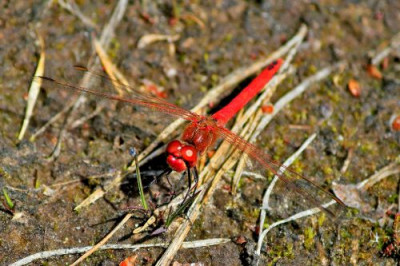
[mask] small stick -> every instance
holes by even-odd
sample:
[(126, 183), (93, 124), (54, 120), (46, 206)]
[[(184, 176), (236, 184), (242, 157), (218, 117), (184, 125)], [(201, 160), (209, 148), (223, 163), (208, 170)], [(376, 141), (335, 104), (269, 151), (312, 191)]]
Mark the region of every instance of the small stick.
[[(27, 104), (25, 112), (25, 117), (18, 136), (18, 140), (21, 141), (23, 138), (28, 127), (33, 111), (36, 101), (40, 92), (41, 82), (39, 81), (33, 80), (29, 89)], [(45, 46), (44, 41), (42, 37), (39, 33), (37, 33), (38, 41), (39, 39), (40, 51), (40, 55), (38, 63), (36, 68), (35, 75), (36, 76), (42, 76), (44, 72), (45, 66)]]
[(347, 170), (349, 166), (352, 159), (354, 153), (354, 149), (352, 148), (351, 147), (348, 151), (347, 157), (340, 171), (341, 174), (344, 174)]
[[(378, 182), (391, 175), (400, 173), (400, 168), (398, 165), (400, 162), (400, 156), (398, 156), (393, 163), (392, 163), (378, 171), (377, 173), (371, 176), (367, 179), (361, 182), (356, 185), (359, 190), (364, 191), (374, 185)], [(261, 233), (257, 247), (256, 254), (260, 255), (261, 251), (262, 243), (260, 243), (260, 239), (264, 239), (268, 232), (273, 228), (279, 225), (318, 213), (321, 211), (321, 208), (316, 207), (305, 211), (300, 212), (288, 218), (274, 223)], [(338, 203), (334, 200), (332, 200), (322, 205), (323, 208), (326, 208), (332, 205)]]
[[(94, 246), (87, 246), (85, 247), (78, 247), (66, 249), (61, 249), (36, 253), (28, 256), (9, 265), (12, 266), (20, 266), (28, 264), (36, 260), (41, 259), (47, 259), (56, 256), (68, 255), (73, 254), (86, 252)], [(232, 240), (225, 238), (216, 238), (210, 239), (199, 240), (188, 242), (183, 242), (182, 248), (187, 249), (206, 247), (223, 244), (230, 242)], [(99, 250), (104, 250), (113, 249), (117, 250), (122, 249), (132, 249), (135, 251), (141, 248), (150, 248), (159, 247), (166, 248), (170, 243), (155, 243), (153, 244), (134, 244), (136, 245), (128, 244), (111, 244), (105, 245), (99, 248)]]
[(128, 213), (120, 223), (105, 237), (97, 244), (94, 246), (83, 255), (79, 258), (72, 264), (70, 265), (72, 266), (76, 265), (81, 262), (86, 258), (96, 251), (108, 241), (124, 224), (130, 219), (133, 214), (134, 213)]
[(367, 190), (371, 187), (385, 178), (392, 175), (396, 174), (400, 172), (400, 164), (399, 166), (400, 160), (400, 156), (398, 156), (393, 163), (390, 164), (383, 168), (379, 171), (367, 179), (357, 184), (356, 186), (358, 190), (366, 191)]
[(69, 128), (72, 129), (74, 129), (80, 126), (100, 113), (104, 108), (104, 106), (96, 106), (96, 109), (88, 115), (84, 116), (77, 120), (72, 123)]
[(67, 2), (63, 0), (58, 0), (57, 3), (63, 8), (67, 10), (72, 14), (81, 20), (83, 24), (84, 24), (89, 27), (97, 30), (98, 28), (98, 26), (90, 19), (82, 13), (77, 5), (74, 0), (66, 0), (69, 2)]
[[(128, 2), (127, 0), (120, 0), (117, 5), (109, 21), (102, 31), (100, 41), (101, 44), (104, 49), (107, 49), (109, 45), (115, 31), (116, 26), (120, 22), (125, 11), (127, 6)], [(67, 105), (58, 113), (53, 117), (30, 138), (33, 139), (44, 132), (47, 128), (58, 120), (66, 113), (72, 108), (75, 110), (85, 101), (85, 96), (81, 94), (75, 102), (71, 102)], [(60, 148), (62, 140), (59, 138), (55, 148), (53, 152), (56, 156)], [(85, 75), (82, 79), (82, 84), (90, 84), (90, 81), (88, 75)], [(91, 68), (99, 64), (97, 59), (94, 63), (90, 62)], [(59, 134), (62, 138), (64, 135), (64, 133)], [(66, 129), (61, 129), (62, 131)]]
[[(101, 35), (100, 39), (100, 43), (106, 50), (110, 43), (115, 31), (116, 27), (122, 19), (123, 15), (125, 12), (128, 2), (127, 0), (119, 0), (119, 1), (109, 21), (104, 28)], [(85, 100), (87, 98), (83, 95), (81, 95), (73, 105), (71, 110), (67, 116), (64, 125), (61, 129), (59, 135), (56, 146), (53, 151), (49, 159), (52, 160), (58, 157), (61, 150), (61, 146), (65, 133), (67, 124), (68, 126), (72, 122), (71, 119), (72, 115)], [(91, 81), (89, 76), (90, 75), (86, 73), (82, 79), (82, 83), (89, 85)], [(98, 65), (98, 60), (94, 61), (93, 65)]]
[[(278, 175), (275, 175), (272, 182), (271, 182), (266, 191), (264, 195), (263, 200), (262, 206), (260, 214), (260, 218), (259, 227), (261, 231), (263, 228), (266, 216), (266, 210), (270, 210), (269, 203), (270, 196), (272, 193), (272, 191), (276, 183), (279, 179)], [(278, 171), (279, 174), (282, 174), (300, 155), (311, 143), (315, 138), (316, 134), (314, 133), (303, 143), (301, 147), (284, 162), (282, 166)], [(261, 250), (261, 246), (263, 241), (262, 235), (263, 237), (263, 231), (259, 236), (257, 244), (257, 250)]]
[(371, 63), (373, 65), (377, 65), (392, 52), (392, 50), (396, 49), (400, 47), (400, 33), (397, 33), (391, 40), (389, 44), (389, 47), (386, 48), (377, 54), (372, 58)]
[[(314, 208), (300, 212), (285, 219), (276, 222), (272, 224), (260, 234), (259, 241), (264, 239), (268, 232), (273, 228), (279, 225), (292, 221), (305, 217), (315, 214), (320, 212), (321, 210), (318, 206)], [(332, 200), (327, 203), (320, 205), (324, 208), (326, 208), (332, 205), (338, 203), (334, 200)], [(260, 256), (262, 244), (258, 243), (256, 252), (255, 253)]]

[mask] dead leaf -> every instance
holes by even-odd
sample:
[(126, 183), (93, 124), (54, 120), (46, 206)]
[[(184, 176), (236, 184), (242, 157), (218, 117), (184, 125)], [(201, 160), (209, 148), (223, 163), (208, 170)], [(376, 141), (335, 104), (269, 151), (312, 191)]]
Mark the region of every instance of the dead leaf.
[(142, 49), (151, 44), (155, 42), (164, 41), (172, 42), (176, 41), (181, 37), (178, 35), (169, 35), (153, 34), (150, 34), (142, 36), (138, 42), (137, 47), (140, 49)]
[(371, 64), (370, 63), (367, 67), (367, 71), (370, 76), (376, 79), (382, 79), (382, 75), (380, 71), (379, 71), (377, 67)]
[(358, 209), (359, 210), (364, 213), (367, 213), (373, 211), (373, 209), (368, 202), (367, 202), (363, 199), (363, 195), (362, 195), (364, 192), (358, 189), (357, 185), (351, 184), (345, 185), (334, 183), (333, 182), (332, 187), (334, 192), (337, 197), (342, 200), (342, 201), (346, 206)]
[(349, 80), (348, 84), (348, 88), (351, 94), (355, 97), (360, 97), (361, 93), (361, 87), (358, 81), (357, 81), (353, 79)]

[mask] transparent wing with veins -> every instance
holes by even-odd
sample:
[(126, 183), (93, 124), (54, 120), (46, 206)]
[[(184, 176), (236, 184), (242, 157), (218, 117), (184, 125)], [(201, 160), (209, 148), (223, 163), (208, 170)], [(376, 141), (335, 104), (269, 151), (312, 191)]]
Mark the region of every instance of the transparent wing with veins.
[[(65, 81), (58, 80), (48, 77), (40, 76), (34, 78), (41, 78), (43, 87), (54, 88), (68, 89), (81, 92), (116, 101), (140, 106), (154, 110), (190, 121), (198, 121), (202, 116), (198, 115), (183, 108), (181, 108), (158, 97), (152, 96), (129, 86), (125, 85), (118, 81), (110, 78), (100, 73), (88, 70), (82, 67), (76, 67), (76, 69), (83, 72), (96, 82), (100, 82), (101, 85), (95, 86), (100, 88), (99, 90), (86, 88), (86, 87), (74, 85)], [(127, 97), (122, 97), (115, 94), (107, 93), (105, 88), (102, 87), (104, 86), (108, 88), (117, 87), (126, 91), (131, 91)]]
[(300, 174), (288, 167), (282, 166), (282, 164), (272, 159), (270, 155), (267, 154), (262, 150), (225, 128), (217, 126), (216, 130), (221, 137), (246, 154), (255, 162), (262, 166), (263, 169), (267, 169), (279, 177), (279, 179), (283, 181), (288, 189), (294, 192), (308, 201), (312, 206), (310, 207), (317, 207), (324, 211), (333, 217), (337, 217), (338, 216), (322, 206), (322, 204), (327, 203), (323, 200), (332, 199), (337, 202), (341, 209), (345, 208), (344, 203), (339, 199), (308, 178)]

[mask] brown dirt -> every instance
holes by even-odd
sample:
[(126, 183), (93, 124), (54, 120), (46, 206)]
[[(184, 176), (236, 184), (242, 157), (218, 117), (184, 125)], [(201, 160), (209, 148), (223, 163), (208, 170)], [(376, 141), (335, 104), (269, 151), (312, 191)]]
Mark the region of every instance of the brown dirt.
[[(395, 159), (399, 153), (400, 133), (391, 130), (389, 121), (394, 114), (400, 115), (399, 54), (390, 56), (388, 69), (382, 70), (383, 80), (374, 79), (365, 70), (370, 55), (388, 45), (392, 37), (400, 31), (400, 1), (241, 1), (171, 1), (141, 1), (148, 4), (130, 4), (108, 51), (113, 61), (133, 84), (141, 84), (141, 80), (147, 79), (165, 88), (169, 101), (188, 108), (197, 103), (207, 89), (233, 70), (250, 64), (255, 60), (272, 52), (294, 35), (303, 22), (309, 27), (308, 35), (294, 62), (298, 72), (279, 88), (274, 100), (317, 70), (344, 59), (350, 64), (344, 72), (323, 82), (297, 99), (277, 117), (259, 139), (259, 144), (280, 160), (288, 157), (311, 132), (318, 132), (317, 139), (296, 166), (308, 175), (316, 177), (319, 183), (330, 184), (333, 179), (346, 184), (360, 182)], [(58, 78), (73, 75), (72, 66), (78, 64), (86, 65), (93, 51), (90, 37), (93, 31), (73, 15), (57, 5), (41, 1), (11, 1), (0, 5), (0, 60), (2, 64), (0, 75), (0, 186), (6, 189), (15, 205), (15, 211), (24, 213), (23, 219), (15, 220), (3, 207), (0, 213), (0, 265), (6, 265), (33, 253), (54, 249), (92, 245), (102, 239), (124, 215), (123, 207), (139, 204), (137, 192), (129, 193), (122, 188), (108, 193), (105, 198), (78, 213), (72, 210), (98, 185), (107, 180), (88, 181), (87, 176), (107, 173), (120, 169), (130, 161), (128, 147), (144, 148), (172, 119), (135, 112), (135, 107), (111, 106), (80, 127), (67, 131), (60, 157), (55, 161), (46, 160), (54, 147), (63, 119), (54, 124), (33, 142), (26, 140), (18, 144), (17, 137), (24, 115), (27, 91), (37, 63), (39, 50), (35, 30), (44, 37), (46, 46), (46, 75)], [(380, 223), (364, 219), (355, 211), (351, 211), (337, 225), (327, 219), (321, 223), (321, 214), (280, 226), (269, 233), (260, 264), (322, 264), (325, 259), (336, 264), (395, 264), (396, 255), (382, 253), (392, 239), (393, 215), (380, 216)], [(226, 189), (221, 188), (196, 222), (187, 240), (223, 237), (235, 239), (243, 235), (248, 242), (243, 244), (232, 243), (204, 248), (181, 250), (174, 259), (181, 263), (202, 262), (208, 265), (245, 265), (251, 262), (256, 239), (255, 232), (265, 182), (243, 178), (238, 197), (232, 197)], [(41, 127), (71, 99), (71, 92), (47, 89), (41, 92), (25, 139)], [(375, 208), (396, 212), (399, 186), (398, 175), (384, 180), (368, 191)], [(94, 4), (87, 1), (77, 1), (82, 12), (102, 28), (113, 11), (114, 1), (98, 1)], [(109, 250), (97, 252), (85, 261), (86, 265), (113, 265), (134, 254), (131, 250)], [(167, 42), (160, 42), (138, 50), (137, 43), (141, 36), (151, 33), (179, 34), (175, 54), (170, 56)], [(143, 219), (132, 219), (112, 238), (111, 243), (135, 243), (131, 231)], [(153, 265), (164, 250), (160, 248), (137, 250), (139, 265)], [(71, 264), (79, 255), (56, 257), (33, 264)], [(350, 79), (358, 80), (362, 89), (361, 96), (355, 99), (345, 87)], [(60, 187), (50, 196), (45, 194), (45, 187), (70, 180), (77, 182)], [(342, 176), (340, 170), (350, 149), (354, 152), (349, 168)], [(80, 115), (88, 114), (96, 106), (92, 101), (79, 110)], [(156, 242), (171, 240), (172, 232), (150, 240)], [(189, 13), (204, 22), (204, 28), (188, 17)], [(165, 72), (173, 67), (178, 74), (171, 79)], [(266, 221), (271, 224), (281, 217), (269, 216)], [(301, 125), (312, 130), (303, 130), (292, 125)], [(148, 15), (154, 23), (149, 23), (144, 14)], [(230, 183), (228, 177), (220, 187)]]

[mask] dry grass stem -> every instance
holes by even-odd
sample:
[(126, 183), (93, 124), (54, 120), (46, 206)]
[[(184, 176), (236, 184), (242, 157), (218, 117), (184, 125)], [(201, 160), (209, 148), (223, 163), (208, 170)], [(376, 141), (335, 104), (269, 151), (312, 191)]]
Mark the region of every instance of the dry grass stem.
[[(125, 92), (121, 89), (125, 89), (129, 92), (131, 91), (129, 87), (129, 83), (127, 80), (112, 62), (108, 55), (107, 54), (104, 50), (100, 42), (96, 39), (94, 39), (93, 44), (95, 48), (97, 54), (106, 72), (109, 76), (114, 85), (114, 87), (117, 91), (120, 96), (122, 96)], [(122, 86), (119, 84), (122, 84), (126, 86)]]
[[(260, 218), (259, 227), (260, 229), (264, 228), (264, 224), (266, 216), (266, 210), (270, 210), (269, 202), (270, 196), (275, 185), (279, 178), (279, 176), (275, 175), (272, 182), (271, 182), (266, 191), (263, 198), (262, 208), (260, 214)], [(311, 143), (315, 138), (317, 134), (312, 134), (302, 145), (300, 148), (285, 161), (282, 166), (278, 171), (278, 174), (282, 174), (301, 154)], [(257, 250), (261, 250), (261, 248), (263, 241), (263, 230), (259, 236), (259, 238), (257, 244)]]
[(143, 36), (139, 39), (137, 46), (138, 49), (142, 49), (151, 44), (157, 42), (164, 41), (173, 42), (179, 40), (180, 36), (178, 35), (170, 35), (152, 34), (148, 34)]
[(367, 190), (374, 185), (389, 176), (396, 174), (400, 172), (400, 156), (398, 156), (393, 163), (390, 164), (383, 168), (379, 171), (367, 179), (361, 182), (356, 185), (357, 189), (365, 191)]
[[(375, 174), (363, 181), (357, 184), (357, 189), (364, 191), (366, 190), (378, 182), (382, 181), (385, 178), (392, 175), (400, 173), (400, 169), (399, 165), (400, 161), (400, 156), (395, 159), (394, 162), (383, 168)], [(259, 242), (257, 246), (256, 255), (260, 255), (262, 245), (262, 241), (260, 244), (260, 239), (264, 239), (268, 232), (273, 228), (285, 223), (292, 221), (312, 215), (320, 212), (322, 210), (317, 207), (304, 211), (300, 212), (286, 219), (278, 221), (272, 224), (265, 230), (261, 233), (259, 238)], [(320, 206), (326, 208), (337, 203), (335, 200), (332, 200)]]
[[(32, 80), (29, 90), (27, 104), (25, 112), (25, 115), (21, 129), (18, 136), (18, 140), (21, 141), (23, 138), (25, 134), (29, 124), (30, 119), (32, 115), (35, 104), (38, 96), (40, 92), (41, 83), (40, 81)], [(37, 34), (39, 42), (40, 48), (40, 55), (39, 59), (34, 76), (43, 76), (44, 72), (45, 64), (45, 46), (44, 41), (41, 35)]]
[[(26, 257), (10, 265), (11, 266), (20, 266), (25, 265), (31, 263), (36, 260), (43, 259), (47, 259), (56, 256), (60, 256), (81, 253), (85, 252), (91, 249), (94, 246), (87, 246), (85, 247), (79, 247), (67, 249), (61, 249), (49, 251), (40, 252)], [(100, 247), (99, 250), (105, 250), (112, 249), (116, 250), (127, 249), (132, 249), (135, 251), (141, 248), (155, 248), (159, 247), (163, 248), (167, 247), (170, 243), (155, 243), (151, 244), (134, 244), (136, 245), (128, 244), (111, 244), (105, 245)], [(198, 240), (189, 242), (185, 242), (182, 244), (182, 248), (186, 249), (206, 247), (224, 244), (229, 242), (232, 240), (225, 238), (216, 238), (214, 239), (210, 239)]]
[(97, 244), (91, 248), (91, 249), (86, 252), (73, 263), (72, 262), (71, 266), (77, 265), (81, 262), (86, 258), (92, 254), (96, 251), (108, 241), (122, 226), (130, 219), (133, 214), (132, 213), (128, 213), (120, 223), (105, 237)]
[(78, 6), (75, 2), (74, 0), (65, 0), (67, 1), (62, 0), (58, 0), (57, 2), (60, 6), (68, 11), (79, 19), (80, 19), (82, 23), (90, 28), (92, 28), (98, 30), (98, 26), (90, 19), (83, 14), (80, 10)]
[[(317, 207), (304, 211), (298, 213), (285, 219), (279, 221), (272, 224), (260, 234), (259, 241), (260, 239), (264, 239), (268, 232), (275, 227), (279, 225), (305, 217), (315, 214), (320, 212), (322, 210), (318, 207)], [(338, 203), (334, 200), (332, 200), (327, 203), (320, 205), (324, 208), (326, 208), (332, 205)], [(256, 253), (258, 255), (260, 255), (261, 251), (262, 243), (258, 243)]]
[(342, 175), (343, 174), (347, 171), (347, 170), (350, 165), (350, 163), (353, 157), (354, 153), (354, 149), (352, 148), (351, 147), (348, 151), (348, 152), (345, 162), (344, 162), (342, 167), (340, 171)]
[[(127, 6), (128, 2), (127, 0), (119, 0), (117, 5), (110, 19), (106, 25), (103, 29), (100, 39), (100, 43), (104, 49), (107, 49), (110, 43), (114, 33), (115, 29), (122, 18)], [(69, 103), (58, 113), (53, 117), (32, 136), (31, 139), (34, 140), (37, 136), (41, 134), (51, 125), (57, 121), (65, 114), (72, 115), (79, 106), (84, 103), (86, 99), (84, 95), (80, 95), (77, 100), (73, 101)], [(65, 129), (64, 126), (60, 131), (58, 140), (50, 159), (53, 159), (57, 157), (60, 151)], [(85, 75), (81, 80), (80, 84), (84, 86), (91, 86), (89, 75)], [(92, 68), (99, 64), (98, 60), (88, 60), (90, 61), (88, 65)], [(68, 125), (71, 119), (65, 118), (64, 125)]]
[(387, 47), (377, 54), (372, 58), (371, 63), (373, 65), (377, 65), (382, 62), (384, 58), (385, 58), (395, 49), (399, 49), (400, 47), (400, 33), (397, 33), (391, 40), (389, 44), (389, 47)]
[[(107, 49), (113, 37), (116, 28), (119, 23), (122, 19), (123, 15), (125, 12), (128, 2), (127, 0), (119, 0), (117, 5), (110, 19), (103, 29), (100, 39), (101, 46)], [(64, 125), (61, 129), (59, 135), (56, 146), (53, 151), (49, 159), (53, 160), (58, 157), (61, 150), (61, 145), (64, 138), (65, 132), (70, 124), (73, 123), (73, 116), (81, 104), (85, 102), (86, 98), (82, 93), (77, 100), (72, 106), (70, 111), (65, 119)], [(90, 87), (92, 83), (89, 73), (86, 73), (80, 82), (83, 87)], [(89, 64), (90, 68), (94, 68), (94, 66), (98, 66), (99, 64), (98, 60), (90, 60)]]

